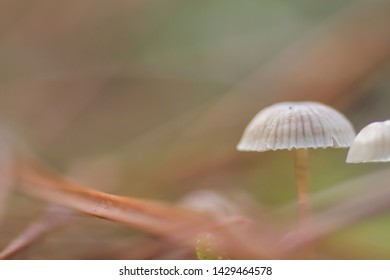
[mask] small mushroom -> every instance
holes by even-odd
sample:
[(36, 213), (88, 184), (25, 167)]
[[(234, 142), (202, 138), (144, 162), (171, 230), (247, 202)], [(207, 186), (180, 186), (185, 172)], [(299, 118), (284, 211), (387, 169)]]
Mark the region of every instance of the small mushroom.
[(334, 109), (321, 103), (313, 102), (285, 102), (275, 104), (264, 109), (259, 112), (248, 125), (237, 147), (238, 151), (255, 151), (260, 152), (272, 150), (295, 150), (295, 175), (297, 188), (299, 221), (302, 234), (307, 234), (307, 229), (310, 219), (311, 206), (310, 197), (310, 182), (308, 156), (308, 149), (326, 148), (330, 147), (335, 148), (346, 148), (350, 146), (355, 136), (355, 132), (353, 127), (346, 117)]
[(390, 120), (380, 122), (375, 122), (370, 124), (365, 127), (359, 132), (349, 150), (346, 162), (349, 163), (374, 162), (386, 162), (390, 161)]

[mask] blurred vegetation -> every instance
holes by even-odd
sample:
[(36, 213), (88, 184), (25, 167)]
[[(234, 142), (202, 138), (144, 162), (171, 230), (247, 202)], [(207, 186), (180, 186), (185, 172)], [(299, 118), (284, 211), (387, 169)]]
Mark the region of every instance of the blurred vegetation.
[[(256, 112), (272, 103), (287, 100), (312, 100), (326, 103), (340, 110), (351, 120), (357, 131), (372, 121), (389, 119), (390, 94), (389, 71), (390, 43), (390, 6), (388, 1), (375, 1), (244, 0), (183, 1), (169, 0), (93, 1), (5, 0), (0, 2), (0, 122), (17, 135), (47, 164), (73, 180), (95, 189), (120, 195), (159, 200), (175, 203), (195, 190), (211, 190), (227, 196), (239, 198), (237, 207), (250, 208), (255, 222), (261, 212), (271, 216), (271, 221), (286, 227), (295, 222), (295, 207), (285, 212), (279, 210), (295, 202), (293, 158), (289, 152), (239, 153), (235, 148), (246, 125)], [(45, 259), (195, 258), (197, 253), (170, 247), (141, 231), (129, 229), (109, 221), (85, 217), (49, 234), (14, 258)], [(318, 258), (335, 259), (365, 259), (390, 258), (389, 228), (390, 218), (385, 210), (377, 216), (365, 218), (328, 234), (318, 241)], [(389, 168), (388, 164), (346, 165), (345, 160), (347, 150), (327, 149), (311, 152), (313, 192), (319, 196), (338, 183)], [(15, 190), (4, 202), (1, 211), (6, 215), (0, 227), (0, 249), (4, 247), (30, 223), (46, 211), (46, 203)], [(338, 190), (332, 192), (330, 201), (337, 200)], [(355, 196), (354, 188), (347, 190), (348, 196)], [(370, 184), (379, 185), (385, 183), (373, 180)]]

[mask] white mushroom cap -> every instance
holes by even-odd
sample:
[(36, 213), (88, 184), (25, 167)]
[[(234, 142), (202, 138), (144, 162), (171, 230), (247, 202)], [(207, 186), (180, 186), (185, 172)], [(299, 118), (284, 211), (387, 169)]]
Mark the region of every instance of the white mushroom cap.
[(390, 161), (390, 120), (382, 122), (375, 122), (368, 125), (362, 129), (356, 137), (348, 153), (347, 160), (348, 163), (371, 162), (383, 162)]
[(329, 147), (342, 148), (349, 147), (352, 143), (355, 136), (355, 132), (353, 127), (346, 117), (334, 109), (321, 103), (313, 102), (284, 102), (272, 105), (260, 111), (249, 124), (245, 130), (237, 149), (241, 151), (261, 151), (274, 150), (308, 148), (325, 148)]

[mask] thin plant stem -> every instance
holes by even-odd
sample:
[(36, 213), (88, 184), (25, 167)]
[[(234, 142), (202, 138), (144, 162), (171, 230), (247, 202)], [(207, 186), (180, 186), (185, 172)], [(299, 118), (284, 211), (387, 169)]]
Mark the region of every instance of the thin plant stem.
[(25, 229), (14, 239), (11, 242), (7, 247), (0, 252), (0, 260), (9, 259), (16, 256), (17, 254), (31, 246), (50, 233), (69, 223), (74, 220), (76, 216), (71, 214), (72, 212), (71, 210), (51, 205), (46, 211), (44, 215), (35, 221), (31, 224)]
[(79, 185), (37, 165), (25, 163), (18, 168), (18, 175), (21, 189), (29, 194), (46, 201), (102, 218), (122, 223), (135, 228), (141, 229), (153, 234), (162, 235), (170, 234), (181, 228), (187, 228), (191, 225), (194, 226), (202, 224), (208, 219), (200, 212), (172, 205), (149, 200), (145, 200), (108, 194)]
[[(311, 232), (311, 210), (310, 187), (309, 157), (309, 153), (307, 149), (296, 149), (295, 154), (295, 174), (297, 191), (298, 207), (298, 225), (300, 236), (302, 240), (309, 240)], [(313, 249), (311, 245), (309, 244), (303, 253), (304, 253), (305, 258), (312, 258)]]

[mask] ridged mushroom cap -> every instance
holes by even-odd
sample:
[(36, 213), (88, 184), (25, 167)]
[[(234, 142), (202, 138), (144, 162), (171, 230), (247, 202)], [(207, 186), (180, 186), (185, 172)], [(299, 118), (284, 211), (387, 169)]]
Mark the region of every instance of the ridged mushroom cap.
[(373, 162), (383, 162), (390, 161), (390, 120), (382, 122), (375, 122), (368, 125), (361, 130), (356, 137), (348, 153), (347, 160), (348, 163)]
[(356, 134), (353, 127), (346, 117), (334, 109), (321, 103), (313, 102), (285, 102), (275, 104), (264, 109), (259, 112), (248, 125), (237, 147), (239, 151), (261, 151), (275, 150), (309, 148), (325, 148), (329, 147), (340, 148), (345, 148), (351, 145)]

